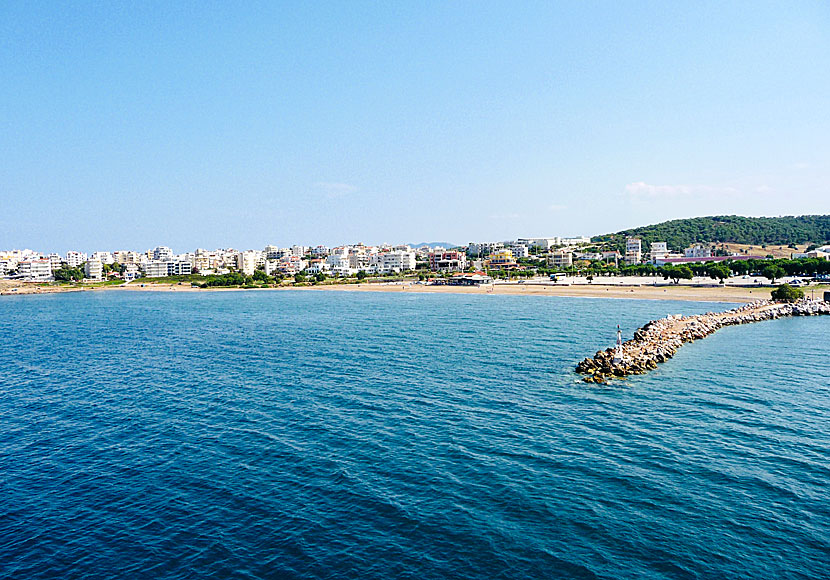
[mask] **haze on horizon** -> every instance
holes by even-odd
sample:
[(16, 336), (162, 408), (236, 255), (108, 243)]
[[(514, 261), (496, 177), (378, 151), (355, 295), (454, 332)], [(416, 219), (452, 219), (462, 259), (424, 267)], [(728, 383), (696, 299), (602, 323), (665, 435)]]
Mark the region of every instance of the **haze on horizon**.
[(825, 107), (830, 98), (830, 6), (824, 1), (783, 3), (541, 2), (537, 3), (477, 2), (388, 4), (372, 3), (205, 5), (199, 2), (68, 6), (35, 2), (8, 2), (0, 6), (0, 119), (3, 134), (0, 167), (0, 248), (31, 248), (47, 251), (148, 248), (161, 243), (183, 252), (198, 247), (260, 248), (266, 245), (495, 240), (547, 235), (593, 235), (675, 218), (720, 214), (789, 215), (830, 213), (830, 118)]

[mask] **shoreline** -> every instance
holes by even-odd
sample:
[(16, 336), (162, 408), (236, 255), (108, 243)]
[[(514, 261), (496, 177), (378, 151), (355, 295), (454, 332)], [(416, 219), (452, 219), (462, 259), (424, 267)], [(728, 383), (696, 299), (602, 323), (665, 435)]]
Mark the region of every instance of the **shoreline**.
[(193, 287), (188, 284), (168, 283), (136, 285), (132, 284), (90, 287), (44, 287), (32, 285), (12, 285), (0, 286), (0, 295), (24, 295), (72, 292), (124, 291), (135, 292), (202, 292), (255, 290), (266, 291), (298, 290), (302, 291), (335, 292), (388, 292), (402, 294), (444, 293), (451, 294), (547, 296), (652, 300), (669, 300), (699, 302), (746, 303), (769, 298), (772, 287), (753, 286), (673, 285), (597, 284), (583, 284), (565, 285), (534, 283), (517, 284), (513, 283), (465, 287), (451, 286), (425, 285), (407, 282), (389, 283), (334, 284), (328, 285), (247, 289), (243, 288), (217, 287), (203, 289)]

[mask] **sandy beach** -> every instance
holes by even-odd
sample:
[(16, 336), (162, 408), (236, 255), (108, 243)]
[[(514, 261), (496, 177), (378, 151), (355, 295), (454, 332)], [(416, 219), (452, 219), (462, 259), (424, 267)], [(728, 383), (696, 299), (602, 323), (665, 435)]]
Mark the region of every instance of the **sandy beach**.
[[(558, 296), (596, 298), (670, 300), (734, 303), (746, 303), (761, 299), (768, 299), (772, 288), (763, 286), (717, 285), (709, 283), (663, 284), (639, 284), (630, 279), (621, 282), (601, 283), (556, 284), (547, 282), (505, 283), (470, 287), (429, 285), (412, 282), (343, 284), (255, 289), (261, 291), (298, 290), (316, 292), (381, 292), (404, 293), (447, 293), (460, 294)], [(202, 289), (193, 287), (187, 283), (130, 284), (113, 286), (81, 287), (42, 286), (0, 280), (0, 295), (38, 294), (79, 291), (88, 292), (117, 291), (166, 292), (225, 292), (242, 290), (238, 288), (218, 288)], [(814, 287), (816, 293), (825, 291), (825, 287)], [(805, 291), (809, 297), (810, 288)]]

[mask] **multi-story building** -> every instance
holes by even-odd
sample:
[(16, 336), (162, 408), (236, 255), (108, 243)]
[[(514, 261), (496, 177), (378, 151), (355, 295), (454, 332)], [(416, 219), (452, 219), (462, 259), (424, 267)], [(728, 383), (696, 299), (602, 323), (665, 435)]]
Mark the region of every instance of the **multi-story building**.
[(164, 246), (158, 246), (152, 250), (152, 260), (157, 261), (165, 262), (173, 260), (174, 255), (172, 249), (168, 247)]
[(371, 271), (382, 274), (395, 272), (396, 273), (414, 270), (416, 265), (415, 252), (411, 250), (391, 250), (393, 251), (375, 253), (370, 255), (369, 267)]
[[(479, 243), (471, 242), (467, 247), (467, 252), (468, 256), (485, 257), (501, 250), (504, 248), (504, 244), (500, 242), (483, 242)], [(518, 243), (523, 243), (521, 239)]]
[(626, 241), (626, 245), (625, 262), (627, 265), (638, 264), (642, 261), (642, 241), (638, 238), (628, 238)]
[(18, 273), (22, 276), (24, 280), (31, 281), (46, 281), (52, 279), (52, 274), (51, 263), (49, 259), (27, 259), (19, 261), (17, 265)]
[(99, 261), (103, 264), (112, 264), (115, 260), (110, 252), (102, 251), (98, 251), (93, 253), (90, 257), (90, 259)]
[(240, 252), (237, 256), (236, 266), (237, 270), (248, 276), (253, 275), (256, 269), (259, 256), (258, 252), (251, 250)]
[(485, 263), (490, 269), (512, 269), (518, 266), (511, 251), (506, 249), (501, 249), (489, 255)]
[(194, 253), (192, 264), (194, 269), (201, 272), (203, 271), (210, 270), (213, 266), (213, 262), (211, 253), (204, 249), (199, 248)]
[(356, 273), (358, 271), (351, 268), (348, 256), (341, 254), (331, 254), (326, 259), (326, 264), (328, 265), (332, 275), (346, 277)]
[(150, 278), (156, 278), (170, 276), (179, 276), (190, 275), (192, 272), (192, 266), (190, 261), (180, 260), (172, 260), (166, 261), (152, 260), (144, 264), (145, 277)]
[(514, 242), (506, 246), (513, 254), (516, 259), (524, 258), (528, 258), (530, 254), (528, 246), (522, 243)]
[(550, 248), (561, 245), (561, 238), (557, 237), (545, 237), (543, 238), (521, 238), (516, 241), (517, 244), (526, 246), (529, 248), (540, 248), (544, 251), (548, 251)]
[(689, 258), (705, 258), (712, 257), (712, 251), (710, 247), (706, 247), (702, 245), (698, 244), (687, 248), (684, 251), (684, 257)]
[(579, 236), (575, 237), (570, 237), (560, 238), (558, 245), (567, 246), (575, 246), (589, 244), (591, 243), (591, 238), (583, 236)]
[(56, 253), (51, 253), (46, 257), (50, 262), (50, 266), (52, 273), (61, 268), (62, 266), (62, 259), (60, 255)]
[(88, 258), (86, 253), (75, 251), (68, 251), (66, 254), (65, 261), (70, 268), (77, 268), (82, 264), (87, 261)]
[(657, 260), (665, 258), (669, 253), (666, 242), (652, 242), (650, 249), (650, 261), (656, 264)]
[(567, 268), (573, 266), (573, 252), (566, 250), (558, 250), (551, 252), (548, 256), (548, 263), (552, 266), (558, 268)]
[(431, 271), (462, 271), (466, 269), (467, 265), (467, 258), (466, 253), (455, 250), (436, 251), (429, 252), (428, 256), (429, 266)]
[(103, 263), (99, 260), (90, 258), (85, 264), (85, 278), (89, 279), (98, 280), (102, 279), (103, 275)]

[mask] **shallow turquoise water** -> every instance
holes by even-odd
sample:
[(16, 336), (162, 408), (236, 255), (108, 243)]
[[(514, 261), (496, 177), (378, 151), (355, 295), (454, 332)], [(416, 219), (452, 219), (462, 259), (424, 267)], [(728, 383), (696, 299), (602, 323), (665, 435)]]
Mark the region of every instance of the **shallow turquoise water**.
[(724, 329), (703, 341), (683, 347), (673, 360), (624, 387), (586, 386), (571, 371), (578, 360), (612, 344), (617, 322), (627, 334), (652, 317), (728, 308), (696, 303), (513, 296), (417, 295), (255, 291), (195, 294), (106, 292), (2, 298), (0, 312), (0, 578), (830, 578), (830, 318), (787, 319)]

